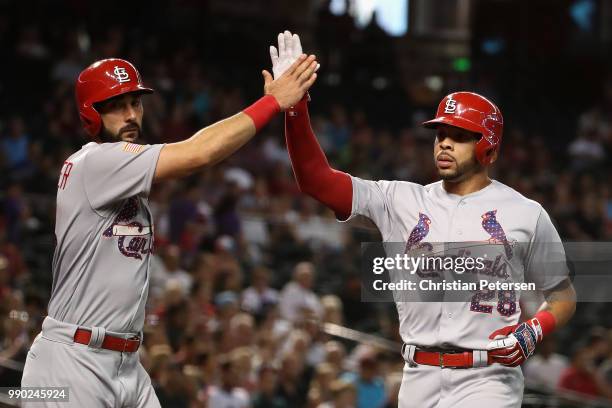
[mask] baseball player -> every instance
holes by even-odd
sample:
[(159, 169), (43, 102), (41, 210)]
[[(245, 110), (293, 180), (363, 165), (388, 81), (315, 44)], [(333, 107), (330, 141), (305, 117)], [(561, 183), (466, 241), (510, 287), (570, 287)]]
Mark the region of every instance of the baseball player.
[[(433, 157), (440, 181), (425, 186), (403, 181), (367, 181), (331, 168), (312, 131), (305, 98), (286, 112), (286, 142), (297, 182), (301, 190), (332, 209), (340, 220), (346, 221), (358, 215), (369, 218), (379, 228), (384, 242), (404, 242), (409, 250), (419, 243), (490, 242), (503, 253), (503, 261), (518, 279), (535, 281), (547, 300), (535, 315), (521, 322), (520, 292), (508, 291), (476, 293), (470, 302), (396, 302), (400, 323), (400, 332), (403, 342), (402, 355), (406, 361), (399, 396), (399, 407), (430, 408), (519, 407), (522, 401), (523, 379), (519, 365), (532, 355), (538, 342), (568, 321), (575, 311), (575, 293), (567, 274), (564, 255), (556, 273), (545, 273), (536, 265), (546, 265), (551, 243), (560, 248), (561, 240), (548, 215), (541, 205), (526, 198), (508, 186), (489, 178), (488, 169), (498, 159), (503, 130), (503, 115), (494, 103), (476, 93), (457, 92), (447, 96), (440, 102), (435, 118), (423, 124), (436, 131), (433, 147)], [(286, 32), (279, 36), (278, 49), (271, 47), (272, 64), (275, 68), (288, 66), (301, 51), (299, 37)], [(511, 246), (512, 242), (529, 243), (523, 247)], [(276, 76), (283, 74), (283, 69), (272, 69)]]
[(46, 406), (95, 407), (160, 407), (148, 375), (140, 364), (137, 351), (141, 343), (150, 272), (150, 258), (153, 245), (153, 223), (147, 200), (152, 184), (164, 180), (185, 176), (225, 159), (249, 140), (276, 114), (299, 101), (315, 80), (316, 57), (301, 55), (283, 76), (274, 80), (269, 72), (263, 71), (265, 96), (240, 113), (198, 131), (190, 138), (179, 143), (153, 145), (139, 144), (143, 116), (142, 95), (154, 92), (143, 85), (139, 73), (130, 62), (120, 59), (107, 59), (96, 62), (81, 72), (76, 83), (76, 101), (83, 126), (93, 141), (66, 159), (59, 175), (57, 198), (56, 235), (57, 243), (53, 260), (53, 284), (47, 317), (27, 356), (22, 381), (24, 387), (69, 387), (69, 404), (48, 402)]

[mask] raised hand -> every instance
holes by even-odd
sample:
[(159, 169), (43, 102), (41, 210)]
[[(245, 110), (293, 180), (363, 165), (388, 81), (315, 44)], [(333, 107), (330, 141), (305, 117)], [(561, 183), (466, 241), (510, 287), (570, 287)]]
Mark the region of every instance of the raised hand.
[[(302, 53), (279, 78), (273, 79), (272, 75), (265, 69), (262, 73), (265, 81), (264, 88), (264, 93), (274, 96), (280, 106), (281, 110), (285, 110), (297, 103), (314, 83), (317, 77), (316, 71), (318, 64), (314, 55), (307, 56)], [(282, 50), (285, 54), (287, 49)]]
[[(270, 46), (270, 53), (272, 64), (272, 69), (275, 79), (279, 78), (298, 58), (302, 53), (302, 47), (300, 38), (297, 34), (293, 34), (287, 30), (278, 34), (278, 48), (274, 46)], [(315, 72), (319, 69), (320, 65), (318, 63)]]

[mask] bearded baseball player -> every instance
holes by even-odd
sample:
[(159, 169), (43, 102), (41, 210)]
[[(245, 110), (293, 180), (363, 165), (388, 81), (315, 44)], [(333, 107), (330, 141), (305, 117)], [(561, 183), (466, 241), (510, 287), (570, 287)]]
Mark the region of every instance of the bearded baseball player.
[(95, 407), (160, 407), (149, 377), (140, 363), (137, 351), (141, 344), (150, 273), (150, 259), (153, 246), (153, 222), (147, 200), (152, 184), (164, 180), (186, 176), (223, 160), (243, 145), (276, 114), (299, 101), (315, 80), (316, 61), (314, 56), (301, 55), (281, 77), (274, 80), (269, 72), (263, 71), (265, 96), (238, 114), (200, 130), (190, 138), (179, 143), (151, 145), (140, 144), (143, 115), (142, 95), (154, 92), (143, 85), (139, 73), (130, 62), (120, 59), (107, 59), (96, 62), (81, 72), (76, 83), (76, 102), (83, 126), (93, 141), (66, 159), (59, 175), (55, 234), (57, 242), (53, 260), (53, 284), (47, 317), (28, 354), (22, 380), (22, 387), (69, 387), (69, 402), (46, 403), (46, 406)]
[[(297, 182), (301, 190), (332, 209), (340, 220), (348, 220), (359, 215), (369, 218), (379, 228), (384, 242), (404, 242), (409, 250), (418, 243), (467, 242), (490, 242), (503, 253), (508, 267), (520, 278), (537, 282), (546, 299), (537, 313), (521, 322), (520, 294), (512, 291), (476, 293), (470, 302), (400, 302), (396, 299), (405, 363), (399, 398), (399, 407), (434, 408), (517, 407), (521, 405), (524, 383), (519, 365), (534, 353), (537, 343), (568, 321), (575, 311), (575, 293), (567, 273), (564, 254), (559, 272), (545, 274), (534, 265), (545, 265), (550, 243), (561, 246), (560, 238), (543, 206), (488, 176), (488, 169), (498, 158), (503, 129), (503, 117), (497, 106), (483, 96), (468, 92), (456, 92), (445, 97), (440, 103), (434, 119), (424, 123), (425, 127), (436, 130), (432, 156), (441, 181), (424, 186), (404, 181), (367, 181), (331, 168), (311, 129), (306, 97), (286, 112), (286, 142)], [(271, 47), (273, 71), (277, 78), (301, 51), (299, 36), (286, 32), (279, 36), (278, 48)], [(509, 244), (514, 241), (528, 243), (523, 249)]]

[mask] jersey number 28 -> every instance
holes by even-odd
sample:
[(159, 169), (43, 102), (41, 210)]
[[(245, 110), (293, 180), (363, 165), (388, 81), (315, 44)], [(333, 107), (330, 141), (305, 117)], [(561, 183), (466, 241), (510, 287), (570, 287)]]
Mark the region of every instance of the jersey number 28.
[(516, 294), (514, 290), (502, 290), (498, 291), (492, 290), (483, 290), (475, 293), (471, 300), (470, 310), (474, 312), (485, 313), (491, 314), (494, 306), (481, 304), (480, 302), (491, 302), (495, 297), (497, 291), (498, 300), (497, 305), (497, 311), (503, 316), (512, 316), (516, 311)]

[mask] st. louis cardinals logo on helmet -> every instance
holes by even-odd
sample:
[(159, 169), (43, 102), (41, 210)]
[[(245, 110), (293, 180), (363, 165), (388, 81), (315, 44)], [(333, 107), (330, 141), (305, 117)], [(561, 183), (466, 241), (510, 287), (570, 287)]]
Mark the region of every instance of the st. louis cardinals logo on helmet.
[(116, 66), (115, 65), (114, 71), (113, 71), (118, 82), (121, 83), (127, 82), (131, 81), (129, 74), (124, 67)]
[(450, 114), (454, 114), (456, 112), (457, 106), (457, 101), (450, 97), (446, 100), (445, 104), (445, 108), (444, 113)]

